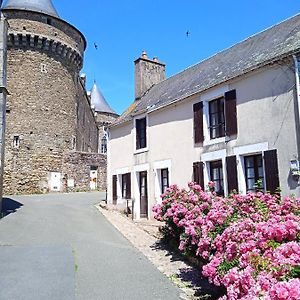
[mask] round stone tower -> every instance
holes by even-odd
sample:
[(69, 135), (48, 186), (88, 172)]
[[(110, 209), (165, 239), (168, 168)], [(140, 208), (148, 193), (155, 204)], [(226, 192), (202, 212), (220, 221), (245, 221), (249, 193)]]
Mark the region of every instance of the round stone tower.
[[(3, 13), (9, 24), (8, 37), (7, 76), (7, 87), (9, 94), (7, 99), (5, 167), (4, 176), (4, 192), (9, 194), (24, 193), (37, 193), (49, 188), (50, 176), (56, 176), (60, 177), (63, 155), (69, 151), (75, 150), (76, 144), (78, 87), (80, 83), (79, 73), (83, 64), (83, 55), (86, 45), (85, 37), (74, 27), (60, 18), (51, 1), (52, 0), (7, 0), (2, 9)], [(56, 180), (62, 181), (61, 177)]]

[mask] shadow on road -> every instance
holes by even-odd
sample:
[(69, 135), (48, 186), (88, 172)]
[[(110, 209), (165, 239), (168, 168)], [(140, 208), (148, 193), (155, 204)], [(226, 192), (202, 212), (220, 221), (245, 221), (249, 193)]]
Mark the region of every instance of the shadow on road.
[(203, 277), (202, 272), (202, 265), (204, 264), (197, 260), (192, 261), (183, 256), (181, 252), (178, 250), (178, 246), (172, 244), (162, 240), (160, 240), (150, 247), (155, 250), (163, 250), (167, 252), (165, 256), (169, 256), (172, 262), (177, 261), (184, 261), (191, 267), (185, 268), (181, 268), (177, 275), (181, 282), (186, 285), (192, 287), (195, 292), (196, 299), (211, 300), (216, 300), (225, 295), (226, 291), (222, 288), (209, 283), (207, 278)]
[(12, 213), (14, 213), (20, 208), (24, 205), (12, 199), (8, 198), (3, 198), (2, 201), (2, 217), (4, 217)]

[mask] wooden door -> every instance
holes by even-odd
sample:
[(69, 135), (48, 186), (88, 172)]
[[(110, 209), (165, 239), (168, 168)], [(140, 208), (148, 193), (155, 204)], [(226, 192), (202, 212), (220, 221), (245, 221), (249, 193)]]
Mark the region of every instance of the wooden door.
[(113, 175), (113, 186), (112, 184), (113, 192), (113, 204), (116, 205), (117, 203), (117, 175)]
[(139, 178), (140, 192), (140, 217), (148, 217), (148, 198), (147, 179), (147, 173), (145, 170), (144, 172), (140, 172)]

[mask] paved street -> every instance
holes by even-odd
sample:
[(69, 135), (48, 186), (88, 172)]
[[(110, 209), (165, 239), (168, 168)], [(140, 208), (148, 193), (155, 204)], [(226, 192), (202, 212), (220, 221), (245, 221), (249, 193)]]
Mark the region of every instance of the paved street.
[(174, 300), (179, 299), (180, 290), (175, 287), (139, 252), (110, 224), (94, 206), (105, 196), (100, 193), (78, 193), (74, 194), (41, 195), (33, 196), (19, 196), (11, 197), (5, 201), (14, 212), (0, 220), (0, 300), (74, 300), (86, 300), (153, 299)]

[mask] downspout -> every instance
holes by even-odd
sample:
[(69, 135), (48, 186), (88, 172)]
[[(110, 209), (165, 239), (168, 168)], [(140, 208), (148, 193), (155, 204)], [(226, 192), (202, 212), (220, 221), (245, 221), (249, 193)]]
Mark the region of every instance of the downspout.
[(297, 112), (299, 125), (300, 127), (300, 87), (299, 70), (299, 63), (297, 58), (294, 54), (293, 56), (295, 69), (296, 85), (296, 90), (297, 96), (296, 94), (297, 100), (298, 110)]
[[(297, 96), (296, 94), (297, 100), (297, 118), (299, 128), (300, 126), (300, 87), (299, 68), (299, 62), (296, 56), (294, 54), (293, 56), (295, 69), (296, 85), (296, 90)], [(297, 134), (297, 123), (296, 126), (296, 134), (298, 149), (298, 155), (297, 160), (299, 160), (300, 155), (299, 142), (300, 137), (298, 132)], [(298, 183), (299, 186), (300, 180), (300, 176), (297, 176), (299, 177), (295, 179)]]

